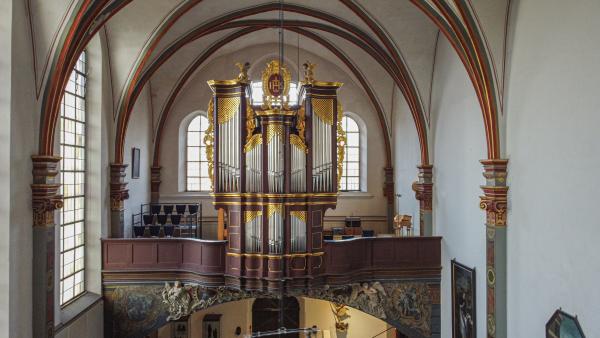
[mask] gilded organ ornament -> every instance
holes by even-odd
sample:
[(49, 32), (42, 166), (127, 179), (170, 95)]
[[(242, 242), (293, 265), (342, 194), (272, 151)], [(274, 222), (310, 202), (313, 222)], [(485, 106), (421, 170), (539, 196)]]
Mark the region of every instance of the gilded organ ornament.
[(205, 146), (206, 155), (208, 166), (208, 173), (211, 184), (211, 190), (214, 190), (214, 160), (213, 156), (214, 138), (214, 100), (211, 98), (208, 106), (207, 113), (209, 124), (205, 132), (203, 142)]
[(345, 148), (347, 141), (346, 134), (342, 127), (343, 109), (342, 105), (338, 100), (338, 104), (337, 108), (338, 112), (337, 119), (337, 176), (338, 191), (341, 186), (341, 178), (343, 174), (343, 164), (345, 156)]
[(262, 74), (263, 104), (262, 109), (271, 109), (275, 106), (279, 106), (285, 109), (288, 108), (290, 84), (291, 80), (291, 74), (285, 65), (280, 65), (279, 60), (273, 60), (268, 63), (266, 68)]

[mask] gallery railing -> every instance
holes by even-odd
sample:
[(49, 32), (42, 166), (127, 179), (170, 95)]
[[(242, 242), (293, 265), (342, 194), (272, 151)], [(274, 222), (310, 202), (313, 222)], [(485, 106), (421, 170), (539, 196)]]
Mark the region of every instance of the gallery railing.
[(161, 203), (152, 203), (150, 204), (142, 204), (140, 207), (140, 212), (132, 214), (131, 224), (132, 228), (131, 236), (135, 238), (154, 237), (171, 237), (198, 238), (202, 238), (202, 205), (197, 203), (185, 204)]

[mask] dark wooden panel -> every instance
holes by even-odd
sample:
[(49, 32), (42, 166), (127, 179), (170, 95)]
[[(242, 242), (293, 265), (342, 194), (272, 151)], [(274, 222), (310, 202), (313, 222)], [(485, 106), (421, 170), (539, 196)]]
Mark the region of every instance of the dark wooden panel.
[(198, 269), (200, 268), (203, 256), (202, 255), (202, 246), (193, 244), (193, 242), (189, 243), (184, 241), (183, 246), (182, 264), (184, 268), (192, 270)]
[(219, 245), (205, 245), (201, 247), (202, 254), (201, 265), (207, 269), (222, 268), (224, 267), (224, 259), (225, 251), (223, 246)]
[(322, 212), (321, 210), (317, 210), (312, 212), (312, 226), (314, 227), (318, 227), (322, 226)]
[[(147, 270), (148, 278), (153, 274), (161, 276), (166, 274), (186, 276), (198, 276), (199, 280), (205, 278), (225, 277), (225, 273), (233, 278), (262, 278), (267, 277), (277, 279), (288, 277), (295, 278), (300, 281), (304, 278), (318, 278), (330, 284), (341, 284), (364, 278), (439, 278), (441, 269), (441, 237), (410, 237), (406, 238), (361, 238), (339, 241), (328, 241), (323, 243), (324, 256), (317, 256), (306, 259), (299, 256), (280, 259), (269, 259), (258, 257), (243, 257), (236, 254), (226, 255), (226, 241), (208, 241), (180, 238), (103, 239), (103, 273), (113, 277), (118, 275), (127, 276), (127, 271), (131, 271), (133, 278), (140, 278), (140, 271)], [(320, 233), (314, 233), (313, 241), (317, 242)]]
[(143, 243), (135, 243), (132, 247), (132, 266), (149, 267), (155, 266), (157, 263), (157, 242), (145, 242)]
[(157, 248), (157, 263), (161, 265), (165, 265), (169, 266), (178, 265), (182, 263), (182, 247), (181, 243), (177, 242), (171, 243), (173, 242), (159, 242)]
[(103, 247), (104, 251), (103, 258), (104, 256), (104, 264), (103, 268), (115, 268), (126, 267), (130, 265), (132, 260), (131, 253), (132, 255), (132, 247), (130, 243), (104, 243)]

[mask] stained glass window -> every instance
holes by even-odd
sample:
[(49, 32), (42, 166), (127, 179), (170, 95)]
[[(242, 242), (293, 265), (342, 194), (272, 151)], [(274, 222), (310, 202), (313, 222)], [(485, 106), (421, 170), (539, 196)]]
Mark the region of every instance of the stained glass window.
[(62, 159), (60, 165), (61, 188), (64, 201), (60, 214), (60, 304), (64, 305), (85, 292), (85, 213), (86, 157), (86, 54), (84, 51), (80, 56), (66, 86), (61, 104), (60, 127), (60, 155)]

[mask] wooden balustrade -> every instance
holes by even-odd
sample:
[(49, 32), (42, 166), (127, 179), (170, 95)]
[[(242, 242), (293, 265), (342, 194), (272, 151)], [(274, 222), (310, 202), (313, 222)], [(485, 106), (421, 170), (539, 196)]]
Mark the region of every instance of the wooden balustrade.
[(326, 241), (324, 246), (325, 250), (325, 274), (331, 283), (341, 283), (361, 277), (371, 279), (385, 278), (428, 277), (440, 277), (441, 269), (441, 237), (395, 237), (383, 238), (360, 238), (338, 241)]
[(217, 241), (181, 238), (154, 238), (114, 239), (102, 239), (103, 255), (103, 272), (105, 281), (135, 279), (150, 279), (154, 278), (162, 280), (187, 279), (218, 283), (222, 281), (225, 270), (225, 255), (226, 241)]
[[(140, 238), (136, 239), (103, 239), (103, 273), (105, 283), (129, 280), (189, 280), (217, 284), (224, 284), (226, 268), (226, 249), (227, 241), (216, 241), (180, 238)], [(440, 278), (441, 270), (441, 237), (408, 237), (400, 238), (360, 238), (338, 241), (325, 241), (324, 246), (324, 269), (319, 276), (311, 276), (317, 283), (340, 284), (367, 279), (372, 280), (390, 278)]]

